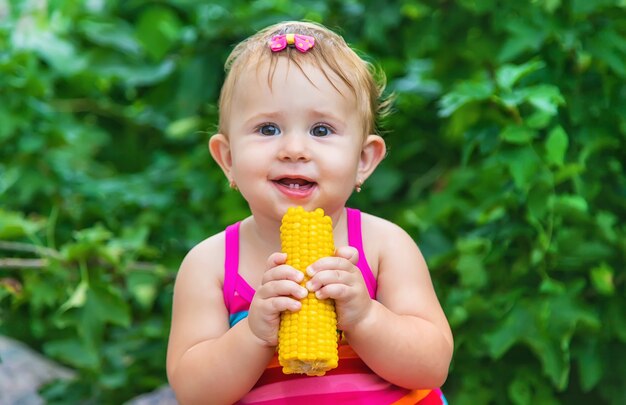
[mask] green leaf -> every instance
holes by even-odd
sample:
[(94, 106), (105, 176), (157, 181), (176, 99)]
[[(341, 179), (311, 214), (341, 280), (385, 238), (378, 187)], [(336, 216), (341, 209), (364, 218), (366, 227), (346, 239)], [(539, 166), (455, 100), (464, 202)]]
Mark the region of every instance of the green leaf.
[(596, 315), (576, 302), (577, 296), (580, 292), (582, 284), (578, 283), (569, 286), (566, 294), (557, 295), (534, 301), (527, 299), (517, 303), (497, 330), (486, 334), (485, 338), (490, 354), (494, 358), (499, 358), (515, 344), (523, 344), (529, 347), (541, 362), (543, 370), (557, 389), (562, 390), (566, 387), (570, 369), (570, 344), (573, 335), (577, 328), (582, 325), (592, 328), (600, 328), (600, 323)]
[(366, 192), (371, 195), (371, 198), (375, 201), (383, 201), (390, 198), (403, 184), (403, 175), (396, 170), (385, 167), (380, 167), (380, 170), (377, 170), (363, 187)]
[(598, 9), (614, 3), (614, 0), (597, 0), (593, 1), (579, 0), (572, 0), (572, 10), (575, 14), (586, 15), (590, 14)]
[(100, 224), (98, 224), (93, 227), (74, 232), (75, 243), (68, 243), (64, 245), (61, 252), (67, 260), (85, 260), (93, 256), (100, 256), (111, 263), (118, 263), (121, 250), (113, 244), (104, 244), (112, 238), (112, 233)]
[(51, 357), (61, 361), (66, 364), (78, 368), (91, 370), (95, 370), (99, 368), (99, 356), (96, 348), (84, 345), (78, 338), (70, 338), (66, 339), (49, 341), (44, 343), (43, 347), (46, 354)]
[(588, 213), (589, 209), (588, 202), (582, 196), (578, 195), (556, 195), (553, 200), (553, 205), (555, 212), (564, 216), (586, 217)]
[(84, 70), (87, 65), (87, 59), (76, 51), (76, 48), (72, 42), (60, 36), (50, 27), (43, 24), (38, 24), (31, 21), (31, 24), (26, 23), (13, 32), (12, 43), (16, 49), (35, 52), (54, 68), (55, 72), (65, 75), (69, 75)]
[(529, 336), (537, 334), (535, 323), (529, 310), (521, 305), (515, 305), (510, 313), (506, 317), (504, 321), (500, 323), (498, 329), (493, 332), (485, 334), (484, 336), (489, 354), (492, 358), (497, 359), (501, 358), (511, 347), (520, 341), (525, 336)]
[(591, 273), (590, 273), (592, 284), (595, 290), (602, 295), (609, 296), (613, 295), (615, 291), (615, 287), (613, 278), (614, 274), (614, 271), (612, 267), (605, 263), (603, 263), (591, 269)]
[(173, 60), (165, 60), (156, 65), (149, 65), (145, 64), (131, 63), (117, 56), (106, 55), (98, 51), (90, 53), (90, 64), (93, 65), (92, 72), (97, 75), (117, 79), (131, 87), (151, 85), (161, 81), (170, 75), (174, 71), (175, 65)]
[(487, 274), (483, 264), (484, 260), (484, 256), (473, 254), (462, 254), (459, 258), (456, 267), (457, 272), (459, 273), (461, 285), (470, 288), (479, 289), (485, 286), (487, 282)]
[(479, 289), (485, 286), (488, 281), (488, 277), (487, 272), (484, 266), (485, 257), (489, 252), (491, 248), (491, 242), (483, 238), (475, 237), (458, 240), (457, 247), (459, 253), (459, 257), (456, 266), (456, 270), (460, 277), (460, 281), (462, 286), (472, 289)]
[(555, 184), (559, 184), (563, 182), (571, 179), (576, 178), (585, 171), (585, 167), (580, 164), (574, 163), (572, 164), (565, 164), (560, 168), (558, 170), (555, 174)]
[(546, 159), (548, 163), (561, 167), (564, 164), (565, 156), (569, 143), (569, 139), (567, 134), (561, 126), (558, 126), (551, 130), (545, 143), (546, 153)]
[(616, 226), (618, 221), (617, 217), (613, 214), (609, 212), (604, 211), (598, 213), (596, 217), (596, 222), (604, 237), (608, 240), (612, 242), (617, 241), (618, 236), (616, 230)]
[(554, 13), (557, 9), (561, 7), (562, 3), (561, 0), (542, 0), (538, 3), (542, 4), (544, 9), (549, 13)]
[(542, 167), (542, 163), (537, 154), (530, 146), (525, 146), (515, 150), (501, 153), (499, 157), (505, 167), (507, 167), (513, 179), (515, 184), (519, 189), (526, 190), (532, 186), (534, 177)]
[(80, 22), (79, 26), (84, 32), (88, 39), (96, 44), (104, 46), (108, 46), (123, 52), (135, 55), (139, 55), (141, 51), (141, 47), (135, 38), (133, 31), (130, 25), (124, 21), (116, 19), (110, 20), (100, 20), (88, 19)]
[(566, 291), (566, 285), (563, 283), (553, 279), (547, 278), (541, 281), (539, 292), (554, 295), (563, 295)]
[(148, 7), (141, 15), (137, 24), (137, 36), (144, 46), (147, 53), (155, 60), (161, 60), (169, 51), (178, 39), (180, 32), (181, 24), (176, 14), (170, 9), (160, 5)]
[(583, 392), (589, 392), (598, 384), (604, 375), (604, 370), (601, 353), (599, 348), (597, 339), (588, 339), (582, 342), (582, 349), (577, 357), (577, 359), (580, 365), (578, 369), (581, 385)]
[(507, 390), (508, 396), (513, 404), (520, 405), (532, 404), (553, 405), (559, 405), (563, 402), (557, 399), (553, 388), (545, 383), (545, 378), (536, 372), (532, 367), (516, 367), (513, 372), (514, 376), (513, 382), (509, 385)]
[(590, 47), (589, 48), (590, 53), (598, 60), (602, 62), (612, 69), (616, 74), (622, 78), (626, 77), (626, 62), (624, 61), (626, 58), (626, 44), (623, 39), (623, 35), (609, 26), (601, 30), (592, 38)]
[(84, 310), (85, 320), (96, 323), (109, 323), (125, 327), (129, 326), (131, 321), (128, 303), (122, 297), (120, 290), (104, 284), (98, 284), (89, 289), (87, 302)]
[(528, 404), (532, 404), (532, 389), (526, 380), (521, 378), (516, 378), (513, 382), (508, 388), (508, 393), (514, 404), (521, 405)]
[[(19, 117), (14, 117), (10, 110), (0, 107), (0, 121), (4, 124), (0, 126), (0, 145), (7, 141), (12, 137), (15, 136), (16, 129), (19, 124)], [(0, 186), (0, 193), (2, 192), (2, 188)], [(2, 179), (0, 176), (0, 182)]]
[(563, 105), (565, 101), (560, 91), (556, 86), (550, 85), (537, 85), (535, 86), (527, 87), (523, 89), (525, 95), (525, 99), (539, 111), (543, 112), (552, 116), (556, 115), (559, 106)]
[(59, 308), (58, 312), (62, 313), (72, 308), (80, 308), (84, 306), (87, 300), (87, 293), (89, 286), (87, 282), (83, 280), (78, 285), (68, 300)]
[(498, 69), (496, 73), (496, 80), (499, 86), (505, 89), (512, 89), (515, 84), (517, 84), (520, 79), (532, 73), (545, 67), (545, 62), (538, 60), (534, 60), (521, 65), (505, 64)]
[(0, 239), (17, 239), (26, 236), (32, 236), (45, 226), (45, 220), (38, 218), (33, 218), (27, 219), (21, 212), (7, 211), (1, 208), (0, 209)]
[(518, 145), (528, 144), (532, 142), (536, 135), (535, 131), (529, 128), (524, 126), (514, 125), (509, 125), (500, 133), (500, 138), (505, 141), (514, 144), (520, 144)]
[(611, 326), (609, 327), (615, 332), (614, 335), (622, 344), (626, 344), (626, 318), (623, 311), (624, 305), (624, 300), (614, 300), (616, 299), (609, 301), (609, 307), (607, 311), (605, 319), (607, 320), (607, 324)]
[(127, 278), (128, 290), (133, 297), (140, 305), (143, 309), (150, 309), (154, 303), (158, 293), (159, 278), (156, 274), (145, 272), (130, 272)]
[(107, 324), (129, 327), (131, 321), (129, 305), (122, 298), (120, 290), (104, 284), (106, 282), (92, 279), (89, 284), (82, 282), (69, 301), (57, 312), (54, 322), (61, 328), (74, 328), (83, 343), (89, 347), (97, 347), (101, 344)]
[(500, 49), (496, 59), (499, 61), (507, 61), (512, 60), (524, 52), (536, 50), (541, 47), (547, 35), (545, 27), (542, 26), (541, 21), (529, 19), (512, 19), (507, 22), (506, 27), (510, 34), (505, 42)]
[(441, 86), (438, 82), (431, 79), (430, 76), (432, 75), (433, 65), (431, 60), (419, 59), (411, 60), (406, 67), (406, 76), (396, 79), (393, 83), (393, 89), (399, 93), (410, 93), (417, 94), (429, 99), (433, 98), (441, 94)]
[(532, 112), (532, 114), (525, 120), (525, 124), (530, 128), (535, 129), (544, 129), (552, 122), (553, 114), (549, 113), (539, 110)]
[(447, 117), (451, 115), (464, 105), (470, 103), (489, 99), (493, 93), (493, 85), (488, 80), (481, 80), (483, 81), (471, 82), (463, 82), (455, 87), (454, 91), (446, 94), (441, 98), (439, 105), (439, 116), (443, 117)]
[(182, 118), (172, 122), (169, 124), (165, 131), (168, 137), (175, 140), (183, 139), (189, 136), (189, 134), (196, 131), (200, 129), (200, 126), (202, 122), (201, 118), (197, 116), (192, 116), (188, 117)]

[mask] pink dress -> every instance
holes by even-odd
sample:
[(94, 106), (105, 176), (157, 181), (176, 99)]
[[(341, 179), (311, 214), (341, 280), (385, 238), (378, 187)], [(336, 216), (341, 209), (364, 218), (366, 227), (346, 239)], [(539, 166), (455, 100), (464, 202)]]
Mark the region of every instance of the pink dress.
[[(439, 388), (420, 390), (411, 390), (394, 385), (376, 375), (358, 356), (345, 341), (339, 343), (339, 366), (319, 377), (294, 374), (284, 375), (275, 354), (260, 379), (250, 392), (240, 400), (239, 404), (275, 405), (282, 404), (315, 405), (333, 404), (418, 404), (426, 405), (447, 403)], [(255, 291), (238, 272), (239, 252), (239, 222), (226, 228), (225, 257), (225, 273), (223, 289), (225, 305), (230, 313), (230, 327), (247, 316), (250, 303)], [(348, 243), (359, 251), (359, 261), (357, 266), (361, 271), (371, 298), (375, 300), (377, 283), (363, 251), (361, 232), (361, 212), (355, 209), (346, 208), (348, 221)]]

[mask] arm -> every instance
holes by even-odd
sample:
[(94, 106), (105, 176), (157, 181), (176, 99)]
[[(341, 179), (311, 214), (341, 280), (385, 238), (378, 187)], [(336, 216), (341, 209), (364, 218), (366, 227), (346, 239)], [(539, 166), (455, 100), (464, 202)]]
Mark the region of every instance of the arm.
[(431, 388), (441, 386), (446, 380), (453, 349), (452, 333), (434, 291), (426, 264), (418, 248), (408, 234), (394, 224), (369, 216), (369, 227), (374, 226), (376, 241), (380, 243), (378, 263), (378, 295), (376, 301), (370, 299), (359, 271), (354, 265), (358, 259), (355, 249), (346, 247), (337, 250), (337, 258), (323, 259), (314, 264), (317, 280), (311, 287), (324, 297), (335, 298), (340, 326), (352, 347), (374, 372), (392, 383), (409, 388)]
[[(275, 337), (277, 326), (273, 330), (272, 319), (279, 319), (280, 312), (285, 309), (299, 309), (299, 302), (288, 297), (278, 297), (279, 293), (289, 294), (299, 288), (296, 282), (289, 282), (291, 275), (287, 266), (280, 266), (283, 256), (272, 255), (268, 263), (269, 270), (264, 274), (264, 283), (255, 296), (248, 317), (229, 329), (228, 312), (224, 305), (222, 292), (223, 256), (223, 233), (200, 244), (189, 253), (181, 265), (175, 285), (171, 332), (168, 345), (167, 364), (168, 379), (181, 404), (205, 403), (209, 397), (213, 403), (232, 404), (245, 395), (255, 384), (275, 352), (275, 342), (268, 342), (266, 336)], [(273, 275), (279, 280), (272, 280)]]

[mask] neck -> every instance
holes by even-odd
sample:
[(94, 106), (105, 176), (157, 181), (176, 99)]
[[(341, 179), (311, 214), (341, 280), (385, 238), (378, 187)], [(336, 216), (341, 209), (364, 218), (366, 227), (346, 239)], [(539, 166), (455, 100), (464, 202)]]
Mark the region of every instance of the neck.
[(258, 216), (253, 215), (246, 220), (249, 224), (249, 233), (255, 246), (257, 246), (264, 251), (269, 252), (277, 252), (281, 250), (280, 233), (280, 228), (281, 222), (270, 218), (257, 215)]

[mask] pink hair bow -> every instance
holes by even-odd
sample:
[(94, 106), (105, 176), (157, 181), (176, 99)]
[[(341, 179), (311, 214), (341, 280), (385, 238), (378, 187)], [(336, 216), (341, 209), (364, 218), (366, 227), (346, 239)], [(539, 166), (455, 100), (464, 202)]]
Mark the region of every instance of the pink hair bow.
[(304, 35), (298, 34), (284, 34), (282, 35), (277, 35), (271, 38), (269, 45), (271, 50), (274, 52), (278, 52), (284, 50), (288, 45), (292, 45), (299, 51), (305, 53), (315, 45), (315, 39), (311, 36)]

